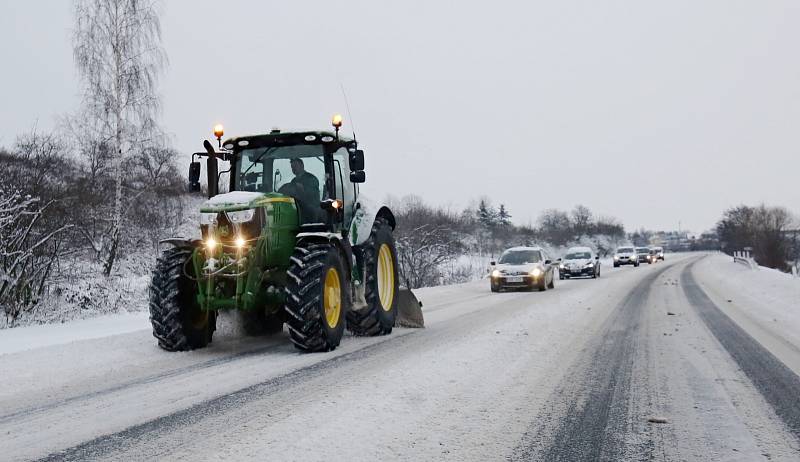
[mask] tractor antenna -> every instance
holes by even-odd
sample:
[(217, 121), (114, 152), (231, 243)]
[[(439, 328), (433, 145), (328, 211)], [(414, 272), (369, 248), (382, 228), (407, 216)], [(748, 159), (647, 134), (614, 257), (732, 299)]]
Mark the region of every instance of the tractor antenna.
[(348, 115), (348, 118), (353, 128), (353, 139), (356, 143), (357, 145), (355, 130), (355, 124), (351, 112), (348, 99), (345, 90), (344, 86), (340, 81), (340, 87), (342, 92), (346, 107)]

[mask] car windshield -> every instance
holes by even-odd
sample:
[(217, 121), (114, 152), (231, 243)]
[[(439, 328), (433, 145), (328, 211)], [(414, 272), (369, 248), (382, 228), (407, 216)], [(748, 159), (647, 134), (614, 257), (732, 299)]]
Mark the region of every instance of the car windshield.
[(573, 252), (575, 253), (570, 253), (566, 255), (565, 260), (587, 259), (591, 258), (591, 254), (588, 252)]
[(539, 251), (531, 250), (520, 250), (516, 251), (506, 251), (500, 258), (499, 263), (506, 264), (519, 265), (531, 263), (536, 263), (541, 261), (541, 256)]
[(633, 248), (619, 248), (617, 251), (617, 253), (633, 253)]
[(649, 249), (647, 248), (637, 248), (637, 252), (640, 253), (649, 253)]

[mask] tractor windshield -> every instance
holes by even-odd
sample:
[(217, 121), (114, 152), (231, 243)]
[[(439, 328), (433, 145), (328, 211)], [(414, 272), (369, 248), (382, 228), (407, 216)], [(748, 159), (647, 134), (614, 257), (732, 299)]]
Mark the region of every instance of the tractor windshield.
[(291, 145), (263, 147), (242, 150), (237, 158), (232, 185), (234, 190), (268, 193), (277, 192), (293, 197), (300, 205), (302, 215), (310, 215), (302, 217), (302, 222), (318, 221), (319, 202), (324, 197), (325, 171), (322, 145)]
[[(323, 149), (321, 145), (297, 145), (293, 146), (263, 147), (252, 149), (246, 149), (240, 152), (235, 167), (235, 190), (261, 192), (279, 192), (290, 184), (305, 186), (306, 193), (315, 192), (318, 202), (322, 194), (323, 181), (325, 177), (325, 171), (323, 157)], [(312, 185), (311, 175), (316, 181), (316, 191), (309, 191), (307, 187)]]

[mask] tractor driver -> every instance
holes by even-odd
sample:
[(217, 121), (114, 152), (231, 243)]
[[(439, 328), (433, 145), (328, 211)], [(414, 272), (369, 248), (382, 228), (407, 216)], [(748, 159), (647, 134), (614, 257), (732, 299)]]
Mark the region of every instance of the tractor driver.
[(304, 167), (304, 161), (300, 158), (295, 158), (290, 161), (291, 171), (295, 176), (290, 182), (297, 186), (298, 185), (304, 199), (311, 203), (316, 203), (320, 201), (319, 196), (319, 180), (312, 174), (306, 171)]
[(291, 171), (295, 176), (288, 184), (284, 185), (279, 192), (284, 192), (293, 197), (299, 202), (300, 206), (301, 222), (306, 223), (316, 221), (316, 213), (319, 209), (320, 196), (319, 193), (319, 181), (316, 176), (306, 171), (304, 167), (304, 161), (300, 158), (294, 158), (290, 160)]

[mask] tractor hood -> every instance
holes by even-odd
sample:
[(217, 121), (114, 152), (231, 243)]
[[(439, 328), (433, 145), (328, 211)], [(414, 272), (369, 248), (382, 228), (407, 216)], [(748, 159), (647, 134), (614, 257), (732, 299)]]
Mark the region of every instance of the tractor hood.
[(231, 211), (235, 211), (248, 209), (263, 206), (267, 203), (274, 202), (288, 202), (293, 203), (295, 199), (278, 193), (265, 193), (242, 191), (234, 191), (227, 193), (217, 195), (203, 203), (200, 211), (206, 213), (210, 212)]

